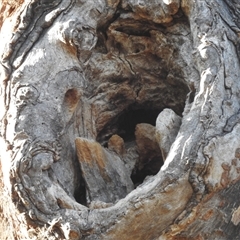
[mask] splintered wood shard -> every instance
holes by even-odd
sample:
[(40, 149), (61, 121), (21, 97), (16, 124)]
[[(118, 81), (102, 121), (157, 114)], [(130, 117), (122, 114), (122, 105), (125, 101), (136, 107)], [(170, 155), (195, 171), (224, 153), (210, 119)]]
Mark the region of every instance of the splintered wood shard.
[(88, 199), (88, 205), (92, 202), (99, 202), (113, 203), (118, 200), (126, 196), (133, 188), (133, 184), (129, 175), (127, 175), (127, 170), (122, 160), (116, 155), (108, 151), (104, 148), (98, 143), (93, 140), (89, 140), (84, 138), (76, 138), (75, 142), (77, 154), (83, 176), (85, 180), (87, 192)]

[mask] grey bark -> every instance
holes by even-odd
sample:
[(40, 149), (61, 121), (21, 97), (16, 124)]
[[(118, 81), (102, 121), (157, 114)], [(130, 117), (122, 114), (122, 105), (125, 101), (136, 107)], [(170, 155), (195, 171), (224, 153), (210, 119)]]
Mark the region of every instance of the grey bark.
[[(134, 0), (110, 1), (33, 0), (14, 3), (2, 1), (1, 7), (3, 24), (0, 32), (1, 80), (1, 139), (0, 157), (1, 161), (3, 191), (9, 201), (10, 215), (2, 208), (3, 214), (13, 226), (22, 226), (12, 230), (16, 239), (29, 239), (33, 228), (46, 225), (53, 239), (167, 239), (240, 239), (240, 196), (239, 111), (240, 107), (239, 32), (239, 5), (237, 1), (213, 0), (189, 0), (138, 1)], [(140, 123), (155, 124), (158, 114), (168, 107), (182, 118), (180, 127), (164, 122), (160, 114), (158, 119), (161, 123), (160, 136), (172, 136), (162, 157), (157, 154), (152, 157), (152, 147), (142, 140), (135, 141), (135, 126)], [(146, 171), (150, 164), (153, 169)], [(145, 149), (137, 147), (144, 145)]]

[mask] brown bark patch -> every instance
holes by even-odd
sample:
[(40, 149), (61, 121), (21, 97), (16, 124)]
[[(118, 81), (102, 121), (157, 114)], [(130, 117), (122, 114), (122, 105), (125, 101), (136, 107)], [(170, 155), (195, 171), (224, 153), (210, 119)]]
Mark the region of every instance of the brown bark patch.
[[(107, 239), (118, 239), (118, 236), (121, 236), (121, 239), (132, 239), (136, 240), (149, 239), (157, 239), (161, 233), (172, 221), (174, 219), (183, 211), (185, 206), (189, 199), (192, 194), (192, 189), (184, 177), (177, 182), (173, 185), (169, 185), (162, 194), (155, 194), (153, 199), (150, 200), (152, 201), (144, 200), (134, 203), (135, 208), (131, 209), (125, 217), (116, 223), (112, 229), (108, 233)], [(176, 198), (171, 197), (173, 192), (177, 192), (180, 194), (176, 194)], [(133, 226), (127, 229), (126, 226)], [(164, 222), (166, 224), (161, 224)], [(184, 191), (184, 195), (182, 194)]]
[[(177, 236), (175, 237), (174, 237), (168, 240), (194, 240), (192, 238), (184, 237)], [(204, 238), (200, 235), (196, 237), (195, 240), (204, 240)]]
[(213, 209), (211, 209), (207, 211), (202, 217), (202, 218), (204, 221), (208, 221), (213, 215), (214, 213)]
[(230, 182), (230, 178), (229, 175), (231, 168), (227, 163), (224, 163), (221, 165), (223, 169), (224, 170), (222, 174), (220, 184), (221, 182), (222, 187), (226, 187)]
[(78, 90), (73, 88), (74, 89), (69, 89), (65, 94), (65, 98), (64, 100), (67, 105), (69, 109), (69, 110), (73, 111), (75, 108), (77, 104), (79, 99), (79, 95)]
[(79, 159), (84, 162), (89, 164), (92, 165), (96, 162), (100, 169), (106, 168), (105, 167), (105, 161), (104, 156), (101, 145), (99, 143), (95, 142), (86, 141), (82, 139), (78, 138), (77, 137), (75, 141), (77, 153)]
[(24, 1), (25, 0), (3, 0), (2, 2), (1, 0), (0, 7), (0, 30), (2, 26), (5, 19), (13, 15), (14, 12), (21, 6)]
[(115, 151), (117, 154), (122, 155), (125, 153), (125, 146), (124, 141), (121, 137), (116, 134), (115, 134), (109, 139), (108, 144), (108, 149)]

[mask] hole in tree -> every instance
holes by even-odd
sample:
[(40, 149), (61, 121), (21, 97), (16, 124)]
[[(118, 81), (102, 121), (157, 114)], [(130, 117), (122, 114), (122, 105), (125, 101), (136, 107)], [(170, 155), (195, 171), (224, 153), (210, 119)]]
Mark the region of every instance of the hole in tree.
[[(156, 138), (152, 133), (149, 140), (147, 136), (143, 137), (149, 133), (143, 131), (143, 135), (144, 136), (138, 136), (138, 142), (142, 140), (142, 141), (146, 143), (146, 146), (144, 150), (137, 145), (137, 152), (139, 156), (138, 160), (136, 163), (131, 175), (131, 178), (135, 186), (141, 184), (147, 176), (157, 174), (163, 164), (160, 148), (159, 149), (156, 141), (156, 145), (154, 149), (148, 146), (155, 144), (150, 142)], [(143, 123), (148, 124), (155, 126), (157, 117), (162, 109), (150, 109), (138, 108), (134, 109), (134, 106), (129, 108), (119, 116), (118, 120), (119, 124), (119, 135), (123, 138), (126, 145), (133, 143), (135, 144), (136, 136), (135, 137), (136, 130), (136, 126)], [(154, 127), (149, 126), (150, 128)]]
[(114, 134), (116, 134), (123, 138), (124, 142), (129, 142), (134, 141), (135, 137), (134, 132), (135, 134), (135, 128), (137, 124), (142, 123), (147, 123), (152, 125), (155, 126), (156, 119), (158, 115), (162, 110), (163, 109), (149, 109), (145, 108), (137, 107), (135, 105), (131, 106), (115, 117), (109, 122), (106, 125), (99, 133), (96, 139), (99, 142), (105, 147), (107, 147), (107, 143), (110, 137)]
[(76, 177), (77, 179), (77, 185), (75, 186), (74, 197), (77, 202), (85, 206), (87, 206), (86, 190), (86, 186), (85, 181), (82, 175), (80, 166), (79, 162), (77, 158), (77, 156), (75, 156), (75, 160), (76, 160), (74, 165), (75, 165), (74, 167), (80, 170)]
[[(136, 160), (135, 165), (132, 170), (131, 178), (135, 186), (137, 186), (142, 183), (147, 176), (151, 176), (157, 174), (164, 163), (163, 160), (160, 148), (157, 141), (155, 139), (155, 128), (156, 120), (160, 112), (165, 108), (169, 108), (168, 106), (162, 107), (155, 107), (160, 105), (158, 102), (154, 103), (146, 102), (142, 104), (135, 103), (131, 105), (126, 109), (122, 112), (116, 116), (109, 122), (105, 126), (99, 133), (96, 140), (100, 143), (105, 147), (108, 147), (108, 141), (112, 135), (116, 134), (123, 138), (125, 145), (126, 151), (126, 155), (129, 154), (129, 148), (136, 153)], [(184, 109), (184, 104), (185, 98), (174, 106), (171, 108), (180, 116)], [(146, 129), (143, 131), (142, 136), (137, 134), (136, 127), (136, 126), (146, 126)], [(143, 138), (142, 148), (139, 143)], [(152, 131), (151, 133), (148, 133), (148, 128)], [(127, 159), (127, 157), (123, 155), (123, 159)]]
[(79, 186), (75, 189), (74, 196), (75, 200), (79, 203), (85, 206), (87, 206), (86, 195), (86, 189), (85, 184), (83, 178), (81, 178), (81, 182)]
[[(104, 127), (99, 131), (96, 140), (105, 147), (108, 147), (108, 141), (115, 133), (123, 138), (126, 149), (135, 148), (137, 159), (135, 166), (132, 171), (131, 177), (135, 186), (143, 182), (146, 176), (157, 174), (163, 164), (163, 160), (160, 151), (160, 149), (153, 154), (153, 150), (150, 148), (143, 154), (137, 147), (135, 135), (136, 124), (145, 123), (155, 126), (156, 119), (159, 113), (165, 108), (172, 108), (179, 116), (183, 112), (186, 96), (189, 90), (186, 84), (182, 81), (184, 78), (180, 66), (170, 63), (155, 53), (155, 51), (151, 52), (143, 41), (136, 41), (133, 45), (129, 44), (129, 49), (125, 47), (126, 43), (120, 38), (116, 38), (116, 41), (111, 42), (111, 34), (120, 36), (127, 35), (131, 36), (133, 40), (140, 38), (151, 41), (154, 41), (154, 37), (151, 34), (150, 30), (165, 32), (168, 26), (157, 25), (151, 22), (146, 22), (143, 20), (137, 22), (130, 19), (129, 21), (124, 18), (122, 25), (121, 20), (117, 20), (119, 16), (115, 16), (115, 18), (107, 21), (107, 23), (100, 24), (98, 31), (98, 42), (96, 47), (97, 51), (105, 54), (110, 52), (109, 45), (117, 52), (127, 55), (131, 53), (132, 60), (136, 57), (136, 63), (134, 68), (141, 73), (157, 76), (157, 81), (150, 82), (146, 81), (148, 77), (140, 84), (155, 84), (153, 90), (150, 88), (149, 92), (144, 96), (138, 96), (137, 103), (133, 104), (106, 123)], [(127, 101), (126, 96), (116, 91), (115, 97), (110, 97), (117, 109), (122, 104), (126, 107)], [(151, 66), (145, 68), (140, 64), (138, 68), (138, 61), (141, 63), (137, 57), (141, 54), (146, 54), (146, 64), (152, 61), (152, 70), (149, 70)], [(173, 50), (174, 58), (178, 55), (178, 51)], [(109, 26), (114, 29), (113, 33), (108, 32)], [(134, 81), (129, 81), (128, 83), (134, 87)], [(177, 18), (176, 22), (180, 21), (181, 13)], [(189, 98), (191, 102), (194, 97), (194, 93)], [(122, 79), (121, 75), (116, 78), (114, 74), (114, 79)], [(117, 112), (109, 108), (113, 115)], [(179, 38), (179, 42), (183, 45), (183, 40)], [(182, 22), (185, 22), (185, 16)], [(171, 66), (175, 66), (173, 70)], [(172, 75), (174, 78), (168, 77)], [(120, 80), (117, 84), (121, 84)], [(151, 98), (147, 97), (151, 94)], [(126, 159), (124, 155), (122, 159)], [(173, 25), (175, 21), (171, 23)]]
[[(140, 106), (133, 105), (129, 107), (119, 115), (117, 116), (98, 134), (97, 141), (101, 143), (106, 147), (109, 139), (113, 134), (116, 134), (123, 138), (125, 145), (127, 151), (129, 147), (135, 148), (138, 155), (139, 161), (137, 161), (131, 175), (131, 179), (136, 186), (142, 183), (146, 176), (153, 175), (157, 174), (163, 164), (160, 148), (156, 149), (152, 149), (150, 148), (145, 150), (144, 153), (137, 147), (135, 136), (135, 131), (137, 124), (147, 123), (151, 125), (150, 128), (154, 128), (156, 122), (156, 118), (163, 109), (155, 109), (145, 108)], [(153, 141), (155, 138), (154, 133), (151, 136)], [(157, 142), (154, 143), (158, 148)]]
[(66, 91), (64, 98), (64, 101), (67, 106), (69, 110), (73, 110), (76, 106), (78, 102), (79, 98), (79, 94), (77, 89), (73, 88), (68, 90), (67, 89), (67, 93)]
[(123, 138), (125, 142), (133, 141), (135, 138), (135, 128), (137, 124), (142, 123), (147, 123), (152, 125), (155, 126), (156, 119), (161, 110), (153, 109), (133, 109), (129, 108), (129, 109), (119, 116), (118, 120), (119, 126), (118, 125), (119, 132), (116, 133)]
[(143, 166), (144, 167), (139, 169), (137, 165), (132, 172), (131, 177), (132, 180), (135, 186), (137, 186), (142, 183), (147, 176), (149, 176), (156, 175), (159, 171), (161, 167), (162, 167), (164, 163), (162, 158), (160, 154), (151, 159), (147, 159), (146, 164)]

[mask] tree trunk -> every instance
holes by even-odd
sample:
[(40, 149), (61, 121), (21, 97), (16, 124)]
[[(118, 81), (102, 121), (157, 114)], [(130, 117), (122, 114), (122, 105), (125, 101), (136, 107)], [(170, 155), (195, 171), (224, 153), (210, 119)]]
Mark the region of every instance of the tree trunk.
[(181, 0), (146, 1), (126, 0), (106, 1), (54, 0), (4, 1), (0, 4), (1, 80), (1, 146), (0, 150), (1, 166), (1, 239), (132, 239), (136, 240), (193, 239), (240, 239), (240, 134), (240, 115), (239, 16), (240, 6), (237, 1), (215, 0)]

